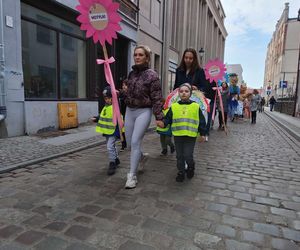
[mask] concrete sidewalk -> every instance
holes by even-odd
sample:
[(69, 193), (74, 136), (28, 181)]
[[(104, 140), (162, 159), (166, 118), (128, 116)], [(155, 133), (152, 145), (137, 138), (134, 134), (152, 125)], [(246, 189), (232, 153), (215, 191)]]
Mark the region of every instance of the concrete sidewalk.
[(281, 127), (287, 132), (291, 135), (299, 142), (300, 142), (300, 119), (296, 117), (291, 116), (283, 113), (275, 112), (277, 111), (270, 112), (269, 107), (265, 107), (265, 114), (271, 118), (273, 120)]
[[(105, 143), (105, 139), (102, 135), (95, 132), (95, 124), (90, 125), (80, 126), (78, 128), (61, 131), (48, 132), (35, 135), (14, 137), (10, 138), (0, 139), (0, 173), (4, 173), (16, 169), (41, 162), (86, 149)], [(150, 126), (151, 131), (155, 126), (153, 120)]]

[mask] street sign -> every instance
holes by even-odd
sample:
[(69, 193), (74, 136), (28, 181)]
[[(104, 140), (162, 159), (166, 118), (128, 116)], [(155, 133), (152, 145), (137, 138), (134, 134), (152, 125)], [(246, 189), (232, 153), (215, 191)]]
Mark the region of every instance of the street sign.
[(280, 81), (279, 86), (281, 88), (287, 88), (287, 81)]

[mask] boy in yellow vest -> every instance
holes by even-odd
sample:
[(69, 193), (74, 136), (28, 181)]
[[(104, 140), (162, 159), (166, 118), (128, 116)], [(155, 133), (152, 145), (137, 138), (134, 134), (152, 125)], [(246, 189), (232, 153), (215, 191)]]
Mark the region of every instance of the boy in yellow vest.
[(120, 161), (118, 157), (118, 153), (116, 147), (116, 142), (120, 137), (120, 135), (118, 127), (113, 124), (113, 114), (112, 99), (112, 95), (110, 86), (107, 86), (103, 91), (103, 95), (105, 103), (105, 105), (102, 110), (99, 116), (97, 117), (92, 118), (93, 121), (97, 122), (96, 131), (96, 132), (101, 133), (106, 137), (106, 141), (108, 153), (109, 161), (109, 166), (107, 172), (108, 175), (113, 175), (115, 172), (117, 167), (120, 163)]
[[(203, 142), (205, 138), (203, 135), (205, 134), (206, 124), (205, 119), (202, 113), (200, 106), (196, 103), (190, 100), (190, 97), (192, 93), (192, 88), (190, 84), (184, 82), (179, 88), (179, 93), (180, 101), (172, 104), (168, 112), (165, 117), (164, 121), (158, 121), (156, 125), (162, 128), (170, 124), (175, 143), (177, 163), (178, 173), (176, 179), (177, 182), (183, 182), (186, 173), (187, 178), (189, 179), (193, 178), (194, 174), (195, 164), (193, 157), (193, 153), (196, 140), (199, 132), (201, 136), (200, 138)], [(185, 171), (185, 162), (188, 166)]]
[[(174, 143), (172, 141), (172, 135), (171, 126), (169, 125), (164, 128), (161, 128), (157, 126), (156, 130), (157, 132), (160, 136), (160, 141), (162, 150), (161, 152), (161, 156), (163, 156), (167, 155), (168, 152), (167, 145), (168, 147), (169, 145), (171, 154), (174, 153), (175, 149)], [(166, 115), (169, 109), (163, 109), (164, 116), (165, 115)], [(165, 101), (164, 99), (163, 102)]]

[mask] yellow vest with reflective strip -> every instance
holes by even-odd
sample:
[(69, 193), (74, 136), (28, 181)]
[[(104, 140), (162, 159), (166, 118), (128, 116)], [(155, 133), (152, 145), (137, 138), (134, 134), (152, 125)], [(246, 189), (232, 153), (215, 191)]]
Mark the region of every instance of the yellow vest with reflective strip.
[(199, 112), (200, 106), (196, 103), (194, 102), (190, 104), (183, 104), (175, 103), (171, 105), (173, 115), (171, 128), (172, 130), (172, 134), (175, 136), (182, 136), (197, 137), (198, 133), (199, 121)]
[(113, 110), (112, 105), (108, 105), (110, 106), (104, 106), (104, 107), (101, 112), (99, 118), (96, 128), (96, 132), (108, 135), (112, 135), (115, 131), (116, 128), (114, 124), (113, 123)]
[[(171, 125), (167, 125), (167, 127), (163, 128), (161, 128), (157, 126), (156, 131), (159, 132), (167, 132), (169, 130), (170, 126)], [(169, 108), (167, 109), (162, 111), (164, 115), (165, 117), (167, 113), (169, 109)]]

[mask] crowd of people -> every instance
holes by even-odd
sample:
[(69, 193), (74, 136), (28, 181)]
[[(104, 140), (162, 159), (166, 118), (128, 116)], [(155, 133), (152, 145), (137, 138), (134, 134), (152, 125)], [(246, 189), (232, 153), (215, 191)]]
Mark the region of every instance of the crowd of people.
[[(129, 189), (135, 188), (138, 182), (137, 177), (138, 168), (143, 166), (147, 158), (147, 154), (142, 151), (142, 143), (145, 134), (150, 125), (152, 112), (156, 119), (157, 131), (160, 135), (161, 155), (164, 156), (168, 154), (168, 146), (171, 154), (176, 152), (177, 166), (178, 172), (176, 178), (176, 182), (183, 182), (186, 176), (189, 180), (194, 177), (195, 165), (193, 155), (196, 139), (200, 134), (200, 142), (208, 141), (209, 133), (212, 123), (213, 107), (217, 107), (219, 119), (219, 129), (224, 130), (227, 124), (227, 115), (232, 122), (240, 116), (251, 118), (251, 123), (256, 124), (256, 111), (263, 112), (265, 101), (256, 90), (242, 100), (240, 96), (240, 89), (237, 85), (237, 74), (230, 75), (231, 82), (230, 86), (224, 81), (220, 87), (220, 91), (222, 98), (222, 106), (219, 100), (214, 104), (217, 84), (211, 83), (206, 79), (204, 71), (199, 64), (196, 51), (191, 48), (185, 50), (176, 73), (174, 89), (178, 89), (179, 101), (174, 103), (168, 108), (164, 109), (161, 85), (158, 74), (150, 68), (151, 51), (147, 46), (137, 46), (134, 50), (134, 65), (118, 94), (126, 106), (125, 117), (125, 134), (122, 145), (122, 149), (126, 148), (125, 138), (130, 150), (130, 165), (125, 187)], [(116, 142), (124, 131), (120, 131), (118, 124), (113, 124), (112, 90), (107, 86), (103, 92), (105, 106), (97, 117), (91, 118), (97, 123), (96, 131), (103, 134), (106, 138), (109, 163), (107, 174), (112, 176), (120, 163), (116, 146)], [(199, 104), (190, 99), (193, 90), (200, 90), (210, 102), (207, 119), (203, 114)]]

